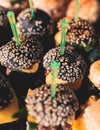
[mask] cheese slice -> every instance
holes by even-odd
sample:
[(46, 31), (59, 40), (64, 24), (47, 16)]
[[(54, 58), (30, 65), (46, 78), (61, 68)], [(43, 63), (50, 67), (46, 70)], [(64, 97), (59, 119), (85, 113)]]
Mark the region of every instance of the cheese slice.
[(0, 124), (3, 124), (15, 121), (18, 119), (16, 118), (12, 118), (12, 115), (19, 111), (18, 101), (16, 96), (14, 94), (13, 100), (14, 101), (10, 103), (9, 106), (8, 106), (5, 108), (1, 110), (0, 111)]

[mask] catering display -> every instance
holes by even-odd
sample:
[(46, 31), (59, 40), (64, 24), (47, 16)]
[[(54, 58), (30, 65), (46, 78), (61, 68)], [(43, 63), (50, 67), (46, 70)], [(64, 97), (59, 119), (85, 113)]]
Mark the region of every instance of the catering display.
[[(99, 0), (70, 0), (72, 1), (64, 0), (16, 0), (2, 1), (0, 0), (0, 130), (70, 130), (99, 130), (100, 125), (99, 122), (100, 110), (99, 112), (100, 104), (100, 4)], [(84, 14), (84, 11), (88, 11)], [(93, 124), (91, 123), (93, 120)]]

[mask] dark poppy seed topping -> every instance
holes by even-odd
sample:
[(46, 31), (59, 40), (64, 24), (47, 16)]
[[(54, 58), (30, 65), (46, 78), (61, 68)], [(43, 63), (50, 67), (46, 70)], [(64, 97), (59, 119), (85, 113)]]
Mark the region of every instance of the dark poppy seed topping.
[(36, 62), (41, 61), (41, 60), (43, 56), (43, 49), (41, 44), (32, 34), (29, 34), (21, 36), (20, 40), (21, 44), (20, 47), (16, 46), (15, 44), (16, 44), (14, 40), (15, 39), (13, 39), (5, 45), (0, 48), (0, 61), (2, 65), (12, 70), (18, 70), (31, 68)]
[(65, 48), (65, 50), (64, 55), (60, 55), (60, 47), (55, 47), (57, 48), (54, 48), (48, 51), (43, 58), (43, 65), (47, 72), (48, 70), (50, 73), (51, 69), (50, 71), (50, 66), (51, 62), (56, 61), (58, 61), (60, 63), (60, 67), (59, 71), (58, 78), (63, 80), (67, 80), (67, 82), (74, 82), (78, 79), (83, 77), (87, 69), (87, 66), (84, 60), (84, 59), (81, 54), (80, 55), (77, 51), (69, 49), (70, 48)]
[(31, 33), (35, 35), (36, 36), (42, 37), (43, 36), (47, 35), (49, 33), (51, 25), (52, 25), (51, 19), (48, 14), (43, 11), (38, 9), (36, 10), (35, 11), (35, 16), (33, 19), (30, 12), (30, 9), (25, 9), (27, 10), (22, 11), (19, 15), (17, 19), (18, 19), (18, 24), (17, 24), (20, 31), (20, 32), (25, 33)]
[(13, 100), (12, 88), (11, 88), (10, 84), (5, 77), (1, 74), (0, 75), (0, 110), (8, 106)]
[[(74, 19), (71, 19), (69, 22), (69, 27), (67, 33), (66, 40), (70, 45), (75, 46), (79, 46), (84, 48), (89, 44), (93, 44), (92, 46), (94, 45), (96, 41), (95, 32), (95, 31), (92, 25), (87, 21), (83, 19), (79, 18), (78, 22), (76, 23), (75, 24)], [(61, 20), (58, 24), (59, 29), (61, 29)]]
[(1, 6), (0, 7), (0, 29), (2, 27), (6, 27), (7, 23), (8, 25), (7, 12), (8, 10), (5, 8)]
[(41, 124), (47, 127), (48, 126), (58, 126), (62, 124), (63, 125), (65, 124), (66, 120), (73, 119), (71, 118), (75, 116), (75, 113), (78, 109), (79, 108), (79, 104), (77, 99), (74, 93), (68, 86), (60, 84), (61, 85), (57, 85), (56, 92), (56, 98), (54, 99), (51, 98), (51, 86), (45, 84), (40, 87), (32, 91), (32, 93), (26, 97), (28, 98), (25, 99), (27, 110), (28, 110), (28, 114), (35, 118), (37, 123), (40, 124)]

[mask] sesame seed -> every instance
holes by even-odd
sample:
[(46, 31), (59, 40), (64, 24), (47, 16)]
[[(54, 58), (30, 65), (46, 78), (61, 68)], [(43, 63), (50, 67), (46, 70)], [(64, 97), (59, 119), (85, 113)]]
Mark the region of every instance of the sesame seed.
[(33, 18), (31, 18), (30, 9), (27, 9), (23, 11), (18, 15), (17, 20), (18, 18), (18, 28), (20, 31), (20, 32), (24, 33), (22, 32), (26, 33), (30, 33), (30, 32), (39, 37), (42, 37), (48, 34), (49, 34), (50, 25), (51, 27), (52, 25), (51, 19), (48, 14), (43, 11), (38, 9), (36, 10), (35, 11), (35, 18), (31, 19)]
[(21, 45), (22, 46), (18, 47), (15, 45), (15, 41), (13, 39), (5, 45), (2, 48), (1, 46), (0, 52), (1, 52), (0, 54), (1, 64), (8, 68), (12, 69), (10, 70), (16, 70), (14, 71), (18, 70), (27, 69), (33, 66), (36, 62), (41, 61), (43, 54), (43, 49), (42, 44), (32, 35), (34, 34), (28, 34), (21, 36)]
[[(95, 31), (93, 26), (87, 21), (81, 18), (80, 17), (77, 23), (74, 22), (74, 19), (70, 19), (72, 20), (69, 22), (70, 29), (69, 27), (67, 33), (66, 37), (66, 41), (71, 45), (78, 47), (78, 46), (81, 47), (85, 48), (89, 43), (96, 41)], [(58, 29), (61, 30), (61, 21), (65, 19), (64, 18), (58, 22)], [(85, 46), (83, 45), (85, 44)], [(83, 43), (84, 41), (84, 44)]]
[(58, 75), (58, 79), (59, 78), (66, 81), (70, 83), (71, 82), (75, 82), (75, 81), (83, 76), (84, 76), (85, 73), (87, 69), (87, 66), (85, 61), (81, 54), (80, 55), (77, 51), (69, 49), (70, 48), (65, 48), (65, 52), (64, 55), (61, 56), (60, 53), (60, 47), (55, 47), (57, 48), (54, 48), (50, 50), (44, 55), (43, 60), (43, 65), (47, 72), (48, 71), (50, 72), (51, 70), (50, 65), (52, 61), (58, 61), (60, 64), (60, 70)]
[[(25, 100), (27, 109), (29, 114), (35, 118), (38, 123), (43, 125), (44, 126), (48, 127), (49, 126), (59, 126), (61, 124), (66, 122), (66, 120), (71, 118), (75, 113), (78, 109), (78, 101), (74, 93), (68, 86), (64, 85), (57, 85), (56, 98), (53, 100), (52, 100), (50, 92), (51, 90), (51, 86), (45, 84), (40, 87), (34, 90), (33, 90), (31, 94), (27, 96)], [(41, 90), (44, 93), (40, 93)], [(44, 99), (44, 95), (46, 93), (45, 97)], [(42, 100), (37, 100), (40, 98)], [(64, 101), (65, 99), (65, 103)]]

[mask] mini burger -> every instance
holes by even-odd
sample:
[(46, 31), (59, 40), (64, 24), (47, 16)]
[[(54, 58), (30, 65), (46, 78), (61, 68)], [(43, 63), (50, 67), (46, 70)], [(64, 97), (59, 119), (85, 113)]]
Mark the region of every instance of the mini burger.
[[(38, 124), (36, 130), (68, 130), (72, 130), (71, 125), (72, 127), (72, 123), (75, 118), (75, 114), (78, 109), (79, 109), (79, 105), (78, 100), (75, 95), (73, 91), (67, 86), (62, 84), (57, 85), (56, 90), (56, 97), (53, 99), (52, 100), (51, 93), (51, 85), (43, 84), (42, 86), (34, 90), (27, 96), (25, 100), (26, 104), (26, 106), (29, 116), (31, 116), (34, 120), (34, 122)], [(28, 125), (32, 121), (28, 121), (27, 124)], [(28, 127), (27, 125), (27, 130), (29, 129), (29, 125)]]
[(15, 93), (7, 79), (1, 74), (0, 75), (0, 125), (8, 123), (9, 124), (11, 122), (13, 122), (17, 120), (16, 118), (12, 118), (12, 115), (17, 112), (18, 112), (19, 109), (17, 97), (16, 97)]
[(97, 60), (90, 65), (89, 73), (88, 77), (90, 81), (94, 84), (96, 88), (100, 89), (100, 60)]
[(43, 60), (43, 65), (46, 71), (46, 82), (47, 84), (51, 84), (52, 81), (51, 70), (50, 66), (51, 62), (56, 61), (60, 63), (60, 67), (58, 77), (56, 80), (58, 84), (62, 84), (61, 83), (65, 84), (69, 84), (69, 85), (72, 89), (76, 89), (80, 88), (82, 81), (87, 70), (87, 65), (82, 55), (75, 50), (73, 50), (69, 48), (65, 47), (64, 54), (65, 55), (60, 55), (60, 47), (55, 47), (57, 48), (54, 48), (50, 50), (44, 55)]
[(87, 52), (93, 49), (94, 44), (95, 46), (96, 40), (95, 31), (92, 25), (87, 21), (81, 18), (79, 18), (77, 22), (74, 21), (74, 17), (73, 19), (69, 18), (71, 19), (67, 19), (66, 17), (62, 19), (58, 22), (58, 30), (60, 30), (56, 33), (55, 38), (55, 44), (58, 46), (60, 44), (61, 36), (61, 24), (63, 20), (67, 20), (69, 24), (68, 25), (66, 35), (66, 40), (67, 44), (70, 44), (68, 45), (78, 48), (76, 47), (81, 48), (82, 48)]
[(7, 68), (8, 68), (8, 70), (14, 71), (18, 71), (28, 73), (35, 73), (38, 69), (40, 63), (43, 56), (43, 48), (40, 42), (31, 34), (26, 34), (28, 35), (24, 34), (26, 35), (21, 35), (20, 38), (20, 44), (21, 42), (20, 46), (16, 46), (16, 43), (13, 37), (12, 40), (5, 45), (0, 48), (0, 61), (1, 65)]
[(18, 20), (17, 25), (18, 29), (20, 33), (24, 34), (25, 33), (31, 33), (40, 38), (41, 37), (43, 37), (51, 34), (53, 31), (52, 21), (49, 15), (45, 12), (41, 10), (37, 9), (34, 11), (34, 17), (31, 16), (31, 13), (29, 8), (24, 10), (20, 13), (19, 14), (17, 18), (17, 22)]

